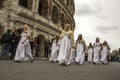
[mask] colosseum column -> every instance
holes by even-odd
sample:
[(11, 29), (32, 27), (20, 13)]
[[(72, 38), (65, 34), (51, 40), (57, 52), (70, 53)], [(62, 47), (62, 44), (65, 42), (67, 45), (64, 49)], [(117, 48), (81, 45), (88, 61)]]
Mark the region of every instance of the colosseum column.
[(62, 12), (61, 8), (59, 8), (58, 19), (58, 25), (61, 30), (62, 30), (61, 23), (61, 10)]
[(12, 0), (12, 4), (14, 5), (18, 5), (19, 4), (19, 0)]
[(36, 37), (37, 36), (36, 32), (38, 32), (36, 30), (37, 26), (34, 26), (33, 33), (33, 37)]
[(38, 14), (39, 1), (40, 0), (33, 0), (32, 10), (35, 15)]
[(12, 20), (8, 22), (8, 25), (9, 29), (14, 29), (14, 24), (13, 20)]
[(52, 0), (48, 0), (48, 9), (49, 7), (48, 12), (48, 20), (51, 21), (52, 19)]

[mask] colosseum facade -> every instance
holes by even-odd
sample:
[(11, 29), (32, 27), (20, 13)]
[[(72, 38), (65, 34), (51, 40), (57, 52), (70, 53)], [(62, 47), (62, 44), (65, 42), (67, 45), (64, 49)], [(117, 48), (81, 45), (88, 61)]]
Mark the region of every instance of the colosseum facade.
[(9, 29), (7, 28), (12, 28), (16, 29), (19, 28), (25, 24), (28, 24), (30, 28), (33, 33), (34, 36), (40, 34), (45, 35), (43, 36), (47, 37), (49, 33), (50, 37), (51, 36), (55, 34), (59, 34), (60, 33), (62, 28), (65, 23), (70, 23), (72, 25), (72, 29), (74, 30), (75, 24), (73, 17), (75, 11), (74, 4), (74, 0), (0, 0), (0, 23), (4, 30)]
[(70, 23), (72, 27), (72, 30), (74, 30), (75, 26), (74, 18), (73, 18), (75, 11), (75, 9), (74, 0), (0, 0), (0, 36), (1, 34), (1, 33), (6, 31), (8, 29), (17, 29), (21, 27), (23, 27), (24, 24), (27, 24), (29, 26), (30, 30), (30, 35), (35, 37), (37, 35), (41, 35), (42, 39), (45, 38), (51, 37), (55, 34), (59, 34), (63, 28), (63, 25), (66, 23)]

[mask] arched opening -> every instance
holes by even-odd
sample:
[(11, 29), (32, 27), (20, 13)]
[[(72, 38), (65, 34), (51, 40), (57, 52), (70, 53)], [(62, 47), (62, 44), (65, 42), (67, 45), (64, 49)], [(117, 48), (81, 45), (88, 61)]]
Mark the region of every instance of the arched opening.
[(3, 4), (4, 0), (0, 0), (0, 10), (3, 6)]
[(70, 1), (72, 0), (67, 0), (67, 7), (70, 11)]
[(44, 55), (44, 43), (46, 39), (45, 39), (44, 35), (40, 34), (39, 34), (37, 38), (38, 49), (37, 52), (36, 56), (39, 57), (43, 57)]
[(53, 23), (57, 24), (58, 22), (58, 10), (56, 6), (53, 6), (52, 11), (52, 19)]
[(28, 3), (28, 9), (32, 9), (33, 4), (33, 0), (29, 0)]
[(28, 7), (28, 1), (26, 0), (19, 0), (19, 5), (20, 5), (26, 8)]
[(64, 25), (66, 22), (64, 14), (62, 12), (61, 17), (61, 23), (62, 29), (64, 29)]
[(32, 9), (33, 0), (19, 0), (19, 5), (20, 5), (26, 8), (31, 9)]
[(40, 15), (47, 18), (48, 16), (48, 1), (46, 0), (40, 0), (39, 2), (39, 6), (38, 11), (39, 15)]
[(42, 15), (42, 10), (43, 6), (41, 0), (39, 3), (39, 10), (38, 8), (39, 15)]

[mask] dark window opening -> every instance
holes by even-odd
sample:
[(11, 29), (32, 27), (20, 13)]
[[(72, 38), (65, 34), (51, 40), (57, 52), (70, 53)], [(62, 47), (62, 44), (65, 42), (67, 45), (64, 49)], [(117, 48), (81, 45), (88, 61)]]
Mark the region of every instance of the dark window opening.
[(42, 10), (43, 6), (41, 1), (40, 0), (39, 5), (38, 11), (39, 15), (42, 15)]
[(47, 18), (48, 16), (48, 4), (47, 0), (41, 0), (39, 3), (39, 7), (38, 11), (39, 15), (40, 15)]
[(54, 6), (52, 10), (52, 19), (53, 23), (57, 24), (58, 22), (58, 11), (57, 7)]
[(19, 0), (19, 5), (23, 6), (23, 7), (27, 8), (28, 6), (27, 7), (28, 3), (27, 0)]
[(64, 26), (66, 22), (64, 14), (61, 14), (61, 24), (63, 30), (64, 28)]
[(3, 4), (4, 0), (0, 0), (0, 9), (3, 8)]

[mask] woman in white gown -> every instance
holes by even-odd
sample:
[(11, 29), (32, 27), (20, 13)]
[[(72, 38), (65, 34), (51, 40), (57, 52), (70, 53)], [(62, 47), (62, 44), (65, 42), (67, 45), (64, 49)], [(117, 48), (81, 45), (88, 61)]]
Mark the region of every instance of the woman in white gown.
[(71, 62), (75, 62), (76, 54), (75, 52), (76, 50), (74, 41), (72, 45), (71, 44), (70, 56), (69, 60), (70, 64)]
[(30, 45), (29, 40), (27, 37), (28, 30), (28, 26), (26, 24), (23, 29), (23, 32), (21, 34), (21, 38), (19, 42), (18, 46), (16, 50), (15, 60), (16, 62), (18, 61), (22, 62), (20, 61), (29, 61), (33, 62), (33, 58)]
[(94, 43), (94, 50), (93, 48), (94, 55), (93, 60), (93, 64), (100, 64), (100, 56), (101, 48), (101, 44), (98, 37), (97, 39), (96, 37), (96, 43)]
[(109, 53), (109, 49), (108, 46), (107, 41), (104, 41), (103, 44), (101, 54), (101, 60), (102, 64), (108, 64), (108, 62), (107, 58)]
[(58, 53), (59, 47), (59, 37), (57, 35), (53, 41), (51, 49), (50, 62), (57, 62)]
[(67, 65), (69, 65), (73, 62), (74, 62), (73, 58), (74, 59), (75, 48), (74, 43), (74, 33), (71, 28), (70, 24), (68, 24), (69, 28), (69, 32), (70, 44), (70, 48), (68, 58)]
[(88, 62), (91, 63), (92, 63), (93, 55), (93, 48), (92, 43), (89, 43), (88, 52)]
[(78, 64), (83, 64), (85, 59), (85, 55), (86, 45), (85, 41), (82, 39), (82, 34), (79, 34), (78, 39), (76, 43), (76, 56), (75, 63)]
[(70, 28), (70, 25), (69, 24), (65, 24), (64, 28), (64, 32), (63, 30), (60, 36), (61, 40), (61, 41), (59, 53), (58, 58), (59, 63), (64, 66), (66, 66), (70, 64), (69, 60), (70, 56), (70, 51), (71, 43), (70, 39), (71, 41), (71, 34), (72, 34), (70, 30), (69, 32)]

